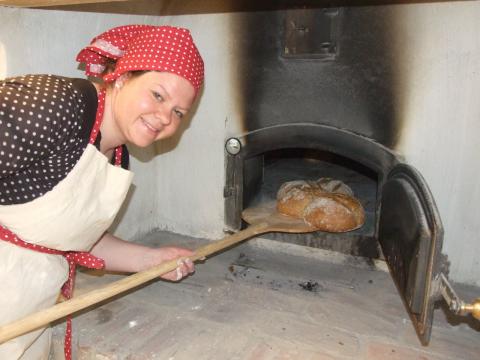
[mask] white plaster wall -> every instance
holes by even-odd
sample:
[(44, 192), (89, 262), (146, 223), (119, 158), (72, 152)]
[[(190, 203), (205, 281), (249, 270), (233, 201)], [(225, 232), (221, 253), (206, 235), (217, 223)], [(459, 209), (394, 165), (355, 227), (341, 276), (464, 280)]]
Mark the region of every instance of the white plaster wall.
[(395, 8), (396, 16), (393, 30), (397, 37), (395, 44), (398, 67), (397, 81), (398, 89), (398, 115), (406, 125), (397, 150), (404, 154), (408, 162), (418, 168), (426, 179), (436, 200), (445, 230), (444, 245), (443, 249), (451, 262), (451, 277), (458, 281), (480, 285), (480, 219), (477, 207), (480, 202), (480, 144), (479, 139), (480, 130), (480, 1), (437, 3), (400, 6)]
[(4, 46), (0, 42), (0, 79), (5, 77), (7, 72), (6, 65), (7, 60), (6, 59), (6, 55)]
[(28, 73), (53, 73), (68, 76), (85, 77), (77, 68), (76, 53), (95, 36), (111, 27), (130, 23), (147, 24), (166, 24), (186, 27), (190, 29), (206, 65), (206, 81), (201, 100), (192, 120), (186, 122), (179, 136), (146, 149), (132, 149), (132, 169), (135, 173), (134, 184), (129, 201), (124, 208), (115, 229), (116, 233), (128, 239), (158, 228), (171, 230), (181, 234), (214, 238), (219, 238), (223, 231), (224, 136), (226, 120), (230, 113), (229, 88), (229, 56), (231, 44), (225, 36), (229, 26), (228, 17), (220, 15), (203, 15), (160, 17), (67, 12), (0, 7), (0, 76), (12, 76)]

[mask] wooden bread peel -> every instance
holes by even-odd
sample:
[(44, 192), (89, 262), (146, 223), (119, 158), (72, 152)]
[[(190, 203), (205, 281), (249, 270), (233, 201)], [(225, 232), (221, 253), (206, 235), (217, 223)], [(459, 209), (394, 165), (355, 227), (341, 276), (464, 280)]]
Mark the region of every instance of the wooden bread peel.
[[(19, 336), (47, 325), (52, 322), (138, 286), (176, 269), (178, 265), (175, 259), (134, 274), (100, 288), (78, 296), (27, 316), (21, 319), (0, 327), (0, 344)], [(302, 220), (289, 217), (276, 212), (275, 201), (247, 209), (242, 214), (243, 219), (251, 225), (245, 229), (217, 241), (212, 242), (196, 250), (192, 256), (188, 257), (194, 262), (200, 260), (252, 237), (261, 234), (271, 232), (304, 233), (316, 231), (316, 229), (307, 224)]]

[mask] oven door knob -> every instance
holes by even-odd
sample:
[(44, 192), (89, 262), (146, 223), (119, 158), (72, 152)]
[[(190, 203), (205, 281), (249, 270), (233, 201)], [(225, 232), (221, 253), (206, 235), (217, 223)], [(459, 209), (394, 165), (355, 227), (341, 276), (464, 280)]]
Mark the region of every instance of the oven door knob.
[(474, 317), (478, 320), (480, 320), (480, 298), (478, 298), (471, 304), (462, 304), (460, 311), (463, 314), (467, 313), (471, 313), (473, 317)]
[(236, 138), (229, 138), (226, 142), (225, 147), (226, 151), (231, 155), (237, 155), (241, 150), (241, 145), (240, 141)]

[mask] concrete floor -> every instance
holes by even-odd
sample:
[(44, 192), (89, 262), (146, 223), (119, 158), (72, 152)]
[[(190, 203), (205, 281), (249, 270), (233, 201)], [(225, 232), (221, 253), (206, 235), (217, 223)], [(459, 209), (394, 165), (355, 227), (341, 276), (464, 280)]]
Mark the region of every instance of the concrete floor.
[[(208, 259), (205, 263), (197, 265), (195, 274), (179, 283), (156, 281), (83, 312), (74, 318), (74, 358), (80, 360), (103, 359), (127, 359), (131, 360), (150, 359), (181, 360), (185, 359), (272, 360), (302, 359), (309, 360), (354, 359), (442, 359), (480, 359), (480, 323), (469, 317), (448, 317), (442, 308), (436, 309), (430, 345), (426, 348), (420, 344), (392, 280), (381, 262), (376, 266), (354, 258), (311, 248), (285, 244), (263, 239), (253, 239), (248, 242)], [(77, 281), (77, 295), (119, 279), (124, 275), (116, 274), (99, 275), (93, 272), (80, 272)], [(194, 249), (207, 242), (163, 232), (150, 235), (141, 241), (153, 246), (176, 243)], [(54, 326), (54, 343), (52, 358), (62, 358), (64, 322)], [(455, 284), (456, 289), (467, 301), (480, 295), (480, 289)]]

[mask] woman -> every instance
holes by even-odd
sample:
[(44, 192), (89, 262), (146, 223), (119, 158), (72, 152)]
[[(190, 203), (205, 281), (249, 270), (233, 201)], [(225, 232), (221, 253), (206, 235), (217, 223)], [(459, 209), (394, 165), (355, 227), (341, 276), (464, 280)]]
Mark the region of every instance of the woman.
[[(183, 118), (187, 115), (203, 83), (203, 62), (188, 30), (169, 26), (130, 25), (114, 28), (94, 38), (91, 43), (78, 54), (77, 61), (85, 63), (87, 75), (103, 78), (102, 85), (85, 80), (46, 75), (30, 75), (0, 81), (0, 240), (0, 282), (3, 295), (0, 299), (0, 324), (6, 324), (40, 309), (54, 305), (61, 287), (64, 296), (71, 297), (75, 264), (117, 271), (137, 272), (163, 262), (178, 258), (179, 267), (162, 278), (176, 282), (194, 271), (194, 264), (186, 258), (193, 252), (179, 247), (150, 248), (124, 241), (106, 232), (125, 197), (131, 181), (126, 143), (144, 147), (174, 134)], [(0, 345), (0, 359), (48, 359), (51, 336), (49, 329), (40, 329)], [(66, 357), (70, 358), (70, 324), (68, 324), (65, 348)]]

